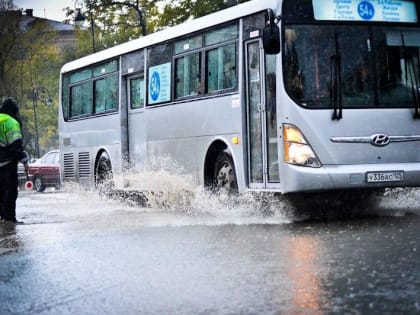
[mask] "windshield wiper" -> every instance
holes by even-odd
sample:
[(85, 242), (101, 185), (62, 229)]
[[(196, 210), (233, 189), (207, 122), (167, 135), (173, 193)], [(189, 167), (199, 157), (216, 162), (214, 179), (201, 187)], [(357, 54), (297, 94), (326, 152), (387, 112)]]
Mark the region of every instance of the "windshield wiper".
[[(420, 86), (418, 78), (415, 72), (415, 67), (414, 63), (413, 58), (409, 56), (408, 52), (406, 51), (405, 40), (403, 32), (401, 32), (402, 45), (403, 49), (403, 53), (405, 72), (405, 80), (407, 85), (411, 82), (412, 94), (412, 98), (414, 105), (414, 110), (413, 119), (420, 119)], [(419, 71), (420, 74), (420, 68)]]
[(339, 49), (338, 35), (339, 34), (335, 33), (335, 46), (336, 54), (330, 57), (330, 77), (331, 81), (330, 94), (330, 103), (333, 107), (333, 111), (332, 120), (339, 120), (343, 118), (342, 111), (343, 107), (342, 100), (342, 90), (341, 67), (341, 57)]

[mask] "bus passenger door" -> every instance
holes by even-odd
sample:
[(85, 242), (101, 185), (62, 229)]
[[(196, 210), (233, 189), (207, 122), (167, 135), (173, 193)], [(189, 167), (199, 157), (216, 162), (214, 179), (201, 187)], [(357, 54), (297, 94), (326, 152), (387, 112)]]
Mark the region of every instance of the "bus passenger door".
[(127, 105), (128, 109), (127, 126), (127, 150), (130, 160), (130, 167), (140, 170), (144, 169), (147, 160), (146, 147), (146, 123), (144, 110), (145, 98), (145, 85), (143, 73), (136, 74), (138, 75), (128, 77), (126, 82), (127, 92)]
[(261, 40), (253, 40), (246, 43), (246, 90), (248, 125), (247, 124), (248, 150), (248, 179), (250, 188), (269, 188), (279, 182), (278, 153), (276, 105), (276, 57), (272, 55), (265, 55), (262, 46)]

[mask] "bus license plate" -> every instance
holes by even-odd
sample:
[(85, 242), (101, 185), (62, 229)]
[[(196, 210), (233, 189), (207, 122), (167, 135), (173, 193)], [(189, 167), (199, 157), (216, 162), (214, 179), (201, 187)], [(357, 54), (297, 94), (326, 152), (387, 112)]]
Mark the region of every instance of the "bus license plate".
[(367, 182), (369, 183), (386, 182), (390, 182), (403, 181), (404, 179), (404, 172), (402, 171), (390, 171), (388, 172), (371, 172), (367, 173)]

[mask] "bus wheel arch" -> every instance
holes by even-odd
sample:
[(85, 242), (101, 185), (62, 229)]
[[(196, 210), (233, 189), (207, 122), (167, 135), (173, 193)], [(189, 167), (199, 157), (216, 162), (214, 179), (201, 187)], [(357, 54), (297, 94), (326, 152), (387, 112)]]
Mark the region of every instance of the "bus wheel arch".
[(102, 150), (98, 152), (95, 162), (95, 172), (94, 176), (95, 182), (95, 187), (100, 188), (108, 187), (111, 184), (113, 176), (111, 160), (108, 154), (105, 150)]
[(223, 189), (227, 190), (229, 193), (238, 191), (238, 186), (234, 160), (227, 144), (220, 140), (216, 140), (209, 148), (205, 159), (204, 172), (204, 181), (205, 187), (209, 188), (217, 192)]

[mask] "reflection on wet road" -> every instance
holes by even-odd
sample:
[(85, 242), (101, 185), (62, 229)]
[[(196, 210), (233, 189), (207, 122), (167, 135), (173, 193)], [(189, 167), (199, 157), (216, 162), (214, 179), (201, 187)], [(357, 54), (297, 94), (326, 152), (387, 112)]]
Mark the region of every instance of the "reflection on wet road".
[(120, 201), (105, 200), (93, 193), (81, 192), (48, 192), (44, 194), (22, 192), (18, 204), (18, 217), (26, 223), (17, 227), (0, 225), (0, 314), (352, 314), (420, 314), (420, 255), (419, 251), (420, 229), (419, 191), (399, 191), (384, 202), (383, 206), (367, 212), (363, 217), (342, 219), (338, 216), (329, 220), (296, 221), (286, 205), (256, 198), (244, 197), (234, 201), (202, 195), (185, 208), (185, 203), (171, 207), (139, 208)]

